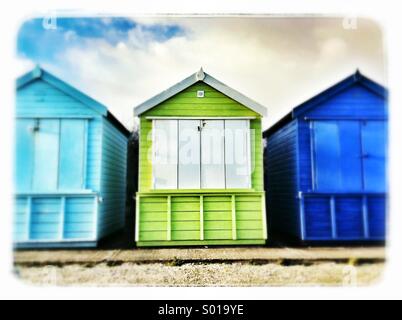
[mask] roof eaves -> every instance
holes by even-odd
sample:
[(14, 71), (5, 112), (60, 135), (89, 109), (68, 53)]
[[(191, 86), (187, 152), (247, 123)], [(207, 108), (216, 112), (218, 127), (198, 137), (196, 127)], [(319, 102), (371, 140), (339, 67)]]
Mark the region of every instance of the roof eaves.
[(147, 111), (148, 111), (164, 101), (170, 98), (194, 84), (201, 80), (197, 77), (197, 73), (193, 74), (182, 81), (178, 83), (141, 104), (134, 108), (134, 115), (139, 116)]

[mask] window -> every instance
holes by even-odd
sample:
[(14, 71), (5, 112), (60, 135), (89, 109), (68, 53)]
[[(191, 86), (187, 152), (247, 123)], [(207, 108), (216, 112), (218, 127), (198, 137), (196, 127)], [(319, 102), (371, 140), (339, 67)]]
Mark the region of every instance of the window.
[(251, 189), (251, 163), (250, 122), (246, 120), (154, 120), (153, 144), (154, 148), (153, 156), (153, 176), (155, 189)]
[(77, 190), (85, 188), (86, 134), (87, 120), (64, 119), (60, 120), (56, 119), (19, 119), (16, 126), (17, 134), (16, 166), (15, 171), (16, 184), (18, 192), (25, 192), (34, 190), (37, 192), (47, 192), (59, 190)]
[(384, 192), (386, 189), (385, 183), (386, 147), (386, 138), (385, 123), (382, 121), (371, 121), (367, 122), (353, 121), (315, 121), (313, 125), (314, 169), (315, 184), (314, 189), (320, 191), (348, 191), (352, 192), (367, 191), (375, 191)]

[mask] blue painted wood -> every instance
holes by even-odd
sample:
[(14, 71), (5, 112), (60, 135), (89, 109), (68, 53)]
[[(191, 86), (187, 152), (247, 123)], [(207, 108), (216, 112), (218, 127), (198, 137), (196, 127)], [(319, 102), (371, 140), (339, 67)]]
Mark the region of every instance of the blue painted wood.
[(101, 238), (124, 226), (125, 206), (127, 133), (102, 105), (81, 93), (64, 82), (41, 70), (38, 70), (19, 79), (17, 92), (16, 159), (16, 189), (14, 231), (14, 241), (18, 247), (33, 248), (95, 246)]
[[(388, 117), (387, 100), (387, 90), (360, 74), (356, 74), (296, 108), (288, 115), (265, 133), (267, 140), (266, 157), (267, 187), (270, 221), (276, 231), (293, 236), (299, 240), (308, 241), (358, 241), (385, 240), (386, 210), (387, 121)], [(291, 127), (296, 128), (295, 135), (289, 133)]]
[(300, 224), (298, 216), (297, 182), (298, 170), (297, 171), (298, 156), (297, 121), (294, 121), (279, 130), (268, 139), (265, 151), (265, 163), (266, 169), (265, 184), (267, 190), (268, 224), (271, 232), (276, 233), (283, 233), (295, 236), (300, 235)]
[(368, 210), (369, 222), (368, 220), (369, 228), (369, 233), (370, 237), (377, 239), (385, 239), (386, 233), (386, 226), (387, 218), (386, 220), (387, 215), (386, 200), (385, 196), (372, 196), (374, 197), (369, 197), (367, 202), (368, 204)]
[(126, 189), (127, 181), (126, 173), (127, 171), (127, 153), (128, 143), (127, 138), (106, 119), (103, 120), (102, 141), (103, 141), (102, 148), (101, 185), (101, 193), (103, 201), (100, 205), (100, 218), (98, 222), (98, 235), (102, 237), (120, 230), (124, 228), (125, 222)]
[(387, 125), (382, 121), (371, 121), (367, 122), (364, 122), (362, 126), (362, 146), (364, 169), (364, 182), (366, 190), (373, 191), (382, 192), (386, 190), (386, 166), (387, 140)]
[(34, 160), (34, 136), (32, 133), (32, 129), (34, 126), (34, 120), (30, 119), (19, 119), (16, 123), (16, 156), (15, 175), (16, 186), (17, 190), (31, 190), (32, 184), (32, 176)]
[(61, 122), (60, 147), (59, 187), (60, 190), (81, 190), (84, 186), (86, 158), (86, 120), (64, 119)]
[(35, 142), (34, 146), (33, 173), (33, 179), (32, 190), (49, 191), (56, 190), (58, 186), (59, 150), (59, 144), (60, 120), (49, 120), (48, 119), (37, 121), (37, 129), (32, 132)]
[(352, 238), (363, 239), (365, 238), (364, 227), (363, 205), (361, 197), (345, 197), (339, 199), (336, 203), (336, 218), (338, 234), (337, 235), (339, 239), (346, 238)]
[(354, 86), (350, 87), (322, 104), (315, 107), (305, 114), (304, 117), (324, 117), (328, 119), (333, 119), (337, 117), (343, 117), (359, 119), (370, 118), (374, 117), (377, 118), (384, 118), (388, 116), (387, 110), (385, 107), (385, 102), (384, 98), (368, 90), (363, 86), (359, 84), (355, 84)]

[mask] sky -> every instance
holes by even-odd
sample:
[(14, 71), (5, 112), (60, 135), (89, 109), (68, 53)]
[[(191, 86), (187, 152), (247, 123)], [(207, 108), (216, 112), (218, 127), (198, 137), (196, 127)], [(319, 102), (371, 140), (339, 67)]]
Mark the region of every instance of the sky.
[(374, 21), (363, 19), (352, 19), (312, 17), (297, 18), (259, 17), (172, 17), (146, 17), (120, 18), (116, 17), (35, 19), (24, 22), (20, 28), (17, 40), (17, 58), (20, 64), (15, 77), (23, 75), (37, 64), (107, 106), (114, 115), (129, 129), (135, 128), (137, 123), (133, 115), (133, 108), (202, 68), (215, 78), (268, 108), (268, 116), (263, 120), (264, 128), (268, 128), (296, 106), (350, 75), (358, 69), (365, 75), (383, 85), (387, 85), (386, 55), (381, 27)]

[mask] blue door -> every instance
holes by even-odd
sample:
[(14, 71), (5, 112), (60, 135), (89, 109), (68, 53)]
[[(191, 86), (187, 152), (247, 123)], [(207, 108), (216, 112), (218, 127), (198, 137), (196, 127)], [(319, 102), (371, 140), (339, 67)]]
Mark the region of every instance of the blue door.
[(340, 189), (341, 185), (341, 171), (340, 164), (341, 148), (339, 138), (339, 130), (337, 122), (323, 121), (323, 122), (314, 122), (314, 150), (315, 155), (314, 159), (315, 169), (315, 189), (321, 191), (335, 191)]
[(36, 129), (34, 133), (35, 144), (34, 159), (33, 182), (33, 189), (38, 192), (48, 192), (57, 190), (58, 182), (59, 147), (59, 143), (60, 121), (51, 119), (49, 120), (38, 120)]
[(85, 189), (85, 182), (86, 148), (86, 120), (63, 119), (61, 120), (60, 141), (60, 154), (59, 177), (59, 190), (73, 191)]
[(386, 184), (386, 161), (387, 139), (387, 127), (384, 121), (370, 121), (362, 124), (362, 137), (364, 172), (364, 176), (365, 190), (372, 192), (386, 192), (387, 188)]
[(32, 119), (18, 119), (16, 125), (16, 161), (14, 177), (15, 177), (16, 189), (20, 192), (25, 192), (31, 190), (32, 184), (33, 159), (34, 155), (34, 136), (33, 132), (35, 124), (35, 121)]

